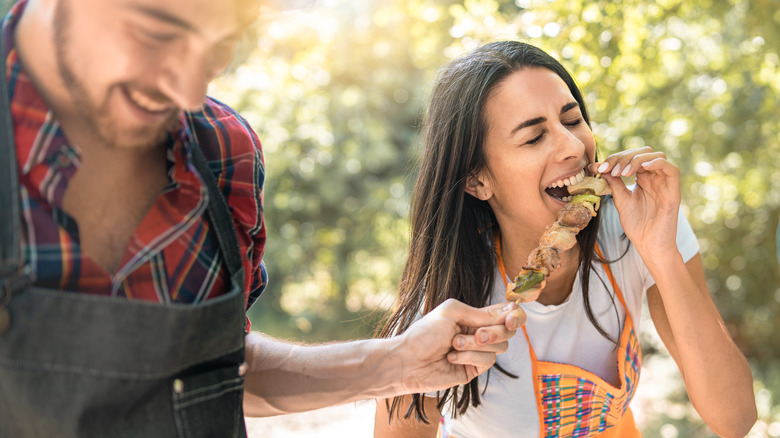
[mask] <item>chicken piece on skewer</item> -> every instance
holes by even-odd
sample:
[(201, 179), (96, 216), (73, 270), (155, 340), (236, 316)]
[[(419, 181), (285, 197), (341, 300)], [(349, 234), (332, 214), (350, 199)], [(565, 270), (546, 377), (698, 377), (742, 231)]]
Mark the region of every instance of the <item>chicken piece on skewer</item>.
[(510, 301), (523, 302), (535, 301), (546, 284), (546, 279), (560, 264), (559, 252), (568, 250), (576, 245), (576, 235), (587, 226), (593, 216), (595, 217), (600, 206), (601, 196), (611, 193), (606, 181), (597, 176), (585, 178), (581, 181), (568, 187), (568, 191), (573, 196), (572, 201), (563, 208), (559, 213), (554, 224), (546, 229), (540, 239), (539, 246), (533, 250), (529, 256), (527, 263), (506, 290), (506, 299)]

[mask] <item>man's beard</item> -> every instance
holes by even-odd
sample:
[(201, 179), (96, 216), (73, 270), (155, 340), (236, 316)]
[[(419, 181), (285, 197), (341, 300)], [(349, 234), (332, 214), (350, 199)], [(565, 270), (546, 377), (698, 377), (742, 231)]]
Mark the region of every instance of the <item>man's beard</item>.
[(109, 97), (112, 91), (117, 94), (116, 98), (126, 98), (118, 85), (106, 90), (106, 99), (102, 106), (90, 99), (85, 82), (79, 78), (72, 67), (74, 63), (67, 50), (69, 41), (70, 19), (70, 5), (68, 0), (61, 0), (55, 6), (53, 32), (56, 62), (61, 80), (71, 98), (72, 106), (87, 127), (91, 130), (91, 134), (109, 148), (119, 147), (130, 148), (152, 148), (161, 145), (178, 120), (178, 114), (174, 111), (165, 122), (161, 124), (122, 130), (112, 118), (109, 103)]

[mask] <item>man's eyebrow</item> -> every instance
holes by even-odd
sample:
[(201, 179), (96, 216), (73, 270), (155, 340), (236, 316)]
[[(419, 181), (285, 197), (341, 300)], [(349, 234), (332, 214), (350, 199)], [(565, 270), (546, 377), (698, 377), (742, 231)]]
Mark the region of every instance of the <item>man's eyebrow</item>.
[(130, 8), (138, 12), (156, 19), (163, 22), (179, 27), (185, 30), (194, 31), (195, 29), (190, 23), (166, 11), (153, 7), (142, 5), (131, 5)]

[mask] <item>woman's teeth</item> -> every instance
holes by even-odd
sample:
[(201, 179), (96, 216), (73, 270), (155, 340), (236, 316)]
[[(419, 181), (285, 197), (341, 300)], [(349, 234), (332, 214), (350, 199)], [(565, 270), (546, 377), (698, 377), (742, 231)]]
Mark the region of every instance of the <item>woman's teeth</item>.
[(583, 180), (585, 176), (585, 170), (583, 169), (577, 174), (573, 176), (559, 180), (549, 185), (546, 189), (547, 194), (554, 198), (564, 202), (570, 202), (573, 197), (569, 195), (567, 187), (578, 182)]
[(571, 177), (559, 180), (552, 184), (546, 188), (554, 188), (559, 187), (557, 188), (568, 186), (576, 183), (583, 180), (585, 176), (585, 170), (583, 169), (577, 174)]

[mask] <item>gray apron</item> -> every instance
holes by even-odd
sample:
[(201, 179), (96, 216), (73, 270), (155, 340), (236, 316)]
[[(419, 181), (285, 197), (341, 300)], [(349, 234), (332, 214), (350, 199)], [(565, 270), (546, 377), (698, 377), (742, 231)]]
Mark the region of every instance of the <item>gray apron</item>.
[(67, 292), (34, 287), (31, 275), (20, 254), (20, 214), (16, 160), (3, 56), (0, 92), (0, 244), (0, 438), (45, 437), (246, 437), (242, 406), (243, 394), (245, 310), (244, 276), (236, 233), (225, 201), (198, 145), (193, 146), (194, 162), (207, 185), (209, 195), (208, 216), (216, 235), (232, 281), (232, 291), (198, 305), (173, 304), (169, 305)]

